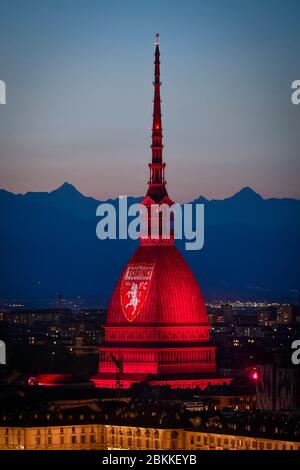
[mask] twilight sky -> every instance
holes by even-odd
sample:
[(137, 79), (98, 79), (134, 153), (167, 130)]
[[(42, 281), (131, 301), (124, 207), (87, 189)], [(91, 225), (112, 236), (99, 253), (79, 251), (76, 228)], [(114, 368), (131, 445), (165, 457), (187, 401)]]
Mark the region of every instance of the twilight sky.
[(188, 201), (200, 195), (215, 198), (229, 196), (244, 186), (250, 186), (264, 196), (288, 196), (300, 198), (300, 106), (291, 105), (291, 82), (300, 78), (300, 0), (168, 0), (0, 0), (0, 78), (7, 84), (7, 105), (0, 105), (0, 187), (16, 192), (50, 191), (67, 180), (85, 194), (104, 199), (122, 194), (143, 195), (148, 176), (147, 165), (150, 158), (150, 132), (152, 108), (154, 34), (158, 31), (161, 36), (162, 103), (165, 151), (169, 195), (177, 201)]

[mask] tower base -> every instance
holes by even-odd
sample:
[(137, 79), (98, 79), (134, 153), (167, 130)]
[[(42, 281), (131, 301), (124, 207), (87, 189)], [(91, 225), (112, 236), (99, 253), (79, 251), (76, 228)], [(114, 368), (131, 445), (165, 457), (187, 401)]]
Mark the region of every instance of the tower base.
[(128, 343), (121, 347), (115, 343), (105, 342), (99, 349), (99, 372), (91, 379), (97, 388), (129, 388), (132, 384), (144, 382), (152, 386), (168, 386), (173, 389), (180, 388), (198, 388), (203, 389), (210, 385), (225, 385), (231, 383), (231, 379), (218, 376), (215, 360), (215, 347), (206, 342), (186, 342), (160, 343), (156, 342), (146, 343)]
[(96, 388), (107, 388), (114, 389), (118, 388), (127, 389), (136, 383), (147, 382), (150, 386), (157, 387), (167, 386), (173, 389), (181, 389), (198, 388), (202, 390), (211, 385), (229, 385), (232, 381), (232, 379), (227, 377), (167, 377), (151, 377), (147, 378), (144, 376), (134, 375), (136, 376), (126, 376), (120, 379), (113, 374), (97, 374), (92, 379)]

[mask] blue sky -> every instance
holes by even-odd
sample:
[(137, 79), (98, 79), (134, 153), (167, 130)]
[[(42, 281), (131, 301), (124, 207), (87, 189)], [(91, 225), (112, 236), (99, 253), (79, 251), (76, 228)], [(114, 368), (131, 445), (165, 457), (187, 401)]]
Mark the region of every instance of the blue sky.
[(288, 196), (300, 198), (300, 108), (291, 104), (291, 81), (300, 78), (300, 2), (296, 0), (202, 0), (171, 1), (33, 0), (0, 0), (0, 78), (7, 84), (7, 104), (0, 106), (0, 187), (16, 192), (49, 191), (68, 180), (84, 193), (103, 199), (121, 194), (142, 195), (148, 178), (147, 163), (150, 158), (150, 132), (152, 107), (153, 47), (154, 35), (158, 31), (161, 36), (162, 103), (165, 151), (169, 192), (173, 199), (186, 202), (200, 194), (209, 197), (222, 197), (230, 195), (244, 186), (250, 186), (265, 196)]

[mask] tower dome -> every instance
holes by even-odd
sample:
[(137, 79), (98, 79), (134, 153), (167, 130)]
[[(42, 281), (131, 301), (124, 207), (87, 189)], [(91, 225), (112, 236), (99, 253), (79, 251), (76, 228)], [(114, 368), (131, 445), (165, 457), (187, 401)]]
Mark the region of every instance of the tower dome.
[[(141, 245), (134, 254), (121, 275), (114, 291), (108, 311), (107, 325), (125, 324), (149, 326), (186, 325), (207, 325), (208, 321), (203, 297), (197, 282), (191, 270), (181, 254), (174, 245), (168, 246), (147, 246)], [(133, 282), (137, 285), (138, 295), (134, 306), (129, 294)], [(143, 283), (143, 289), (138, 287)]]
[(97, 375), (92, 379), (97, 387), (126, 388), (137, 382), (145, 381), (154, 386), (168, 385), (173, 388), (199, 387), (204, 388), (209, 384), (229, 383), (230, 379), (216, 378), (215, 347), (209, 344), (210, 326), (208, 322), (204, 300), (195, 277), (184, 259), (175, 246), (172, 230), (172, 215), (168, 214), (170, 225), (170, 235), (166, 238), (163, 234), (162, 228), (165, 217), (163, 210), (152, 211), (153, 207), (170, 207), (173, 203), (166, 190), (165, 171), (165, 164), (162, 157), (163, 147), (160, 89), (160, 52), (157, 34), (155, 46), (154, 97), (152, 133), (152, 159), (149, 165), (150, 174), (147, 193), (142, 205), (147, 207), (145, 225), (149, 229), (140, 236), (140, 245), (124, 269), (118, 281), (112, 296), (104, 329), (104, 340), (99, 349), (99, 370)]

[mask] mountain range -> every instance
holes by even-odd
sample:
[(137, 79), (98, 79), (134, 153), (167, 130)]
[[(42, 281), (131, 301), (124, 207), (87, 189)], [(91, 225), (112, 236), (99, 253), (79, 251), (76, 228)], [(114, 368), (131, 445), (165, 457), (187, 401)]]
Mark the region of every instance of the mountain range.
[[(1, 227), (0, 234), (0, 300), (15, 299), (29, 305), (43, 304), (55, 299), (58, 293), (69, 298), (80, 296), (90, 305), (106, 304), (121, 271), (139, 242), (129, 240), (101, 241), (96, 237), (96, 225), (99, 219), (96, 215), (96, 209), (101, 201), (83, 195), (71, 184), (65, 183), (60, 187), (50, 192), (29, 192), (25, 194), (14, 194), (4, 189), (0, 190)], [(203, 197), (194, 200), (192, 204), (203, 203), (205, 207), (205, 244), (201, 251), (185, 251), (183, 241), (177, 243), (192, 269), (207, 300), (232, 299), (298, 301), (300, 289), (300, 200), (285, 198), (275, 198), (265, 199), (250, 188), (244, 188), (231, 197), (220, 200), (209, 200)], [(129, 198), (129, 202), (139, 202), (142, 198)], [(117, 204), (117, 198), (106, 202)]]

